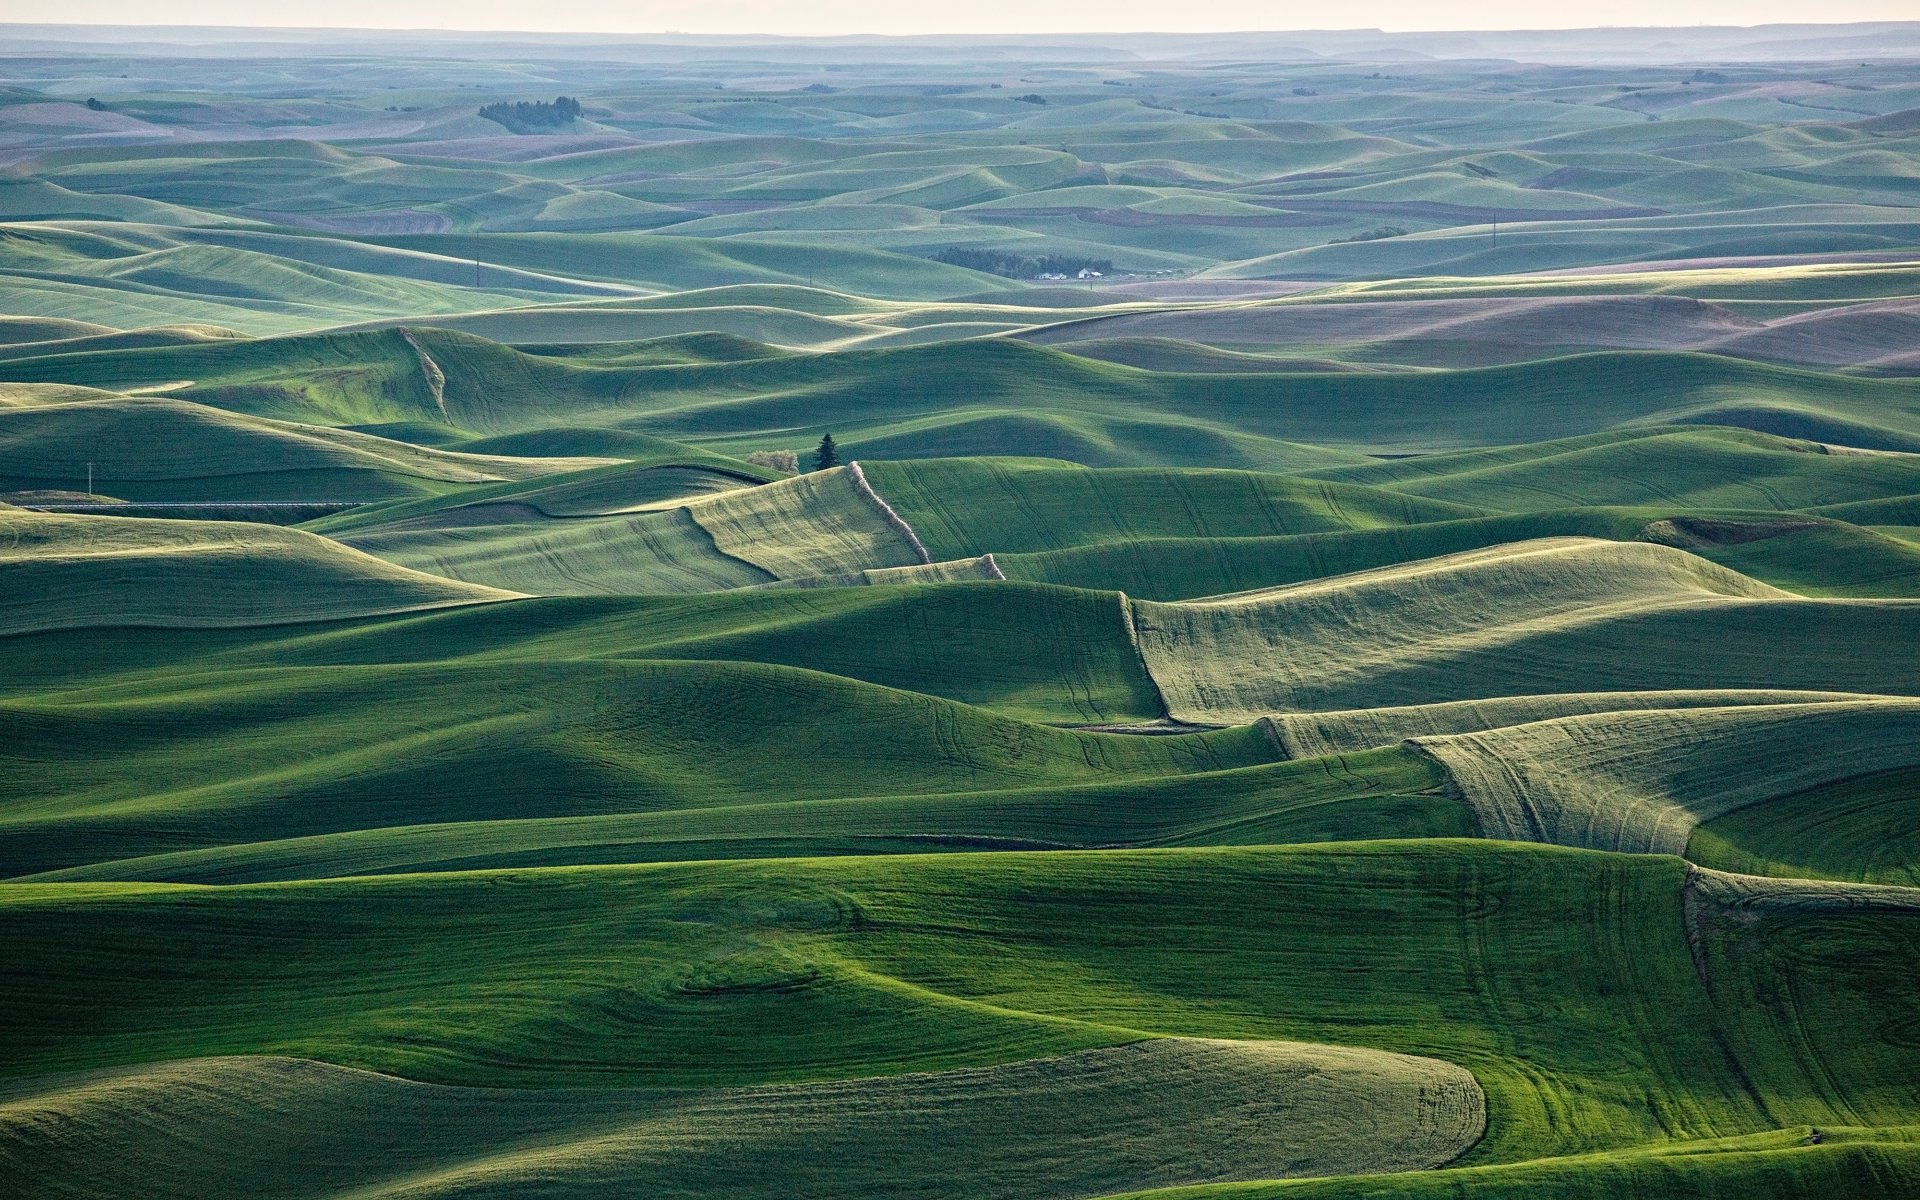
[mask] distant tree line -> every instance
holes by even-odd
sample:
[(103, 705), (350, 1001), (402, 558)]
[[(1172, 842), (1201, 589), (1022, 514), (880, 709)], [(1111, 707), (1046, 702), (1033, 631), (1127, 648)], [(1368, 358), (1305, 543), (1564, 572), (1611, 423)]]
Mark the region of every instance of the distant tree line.
[(1334, 239), (1327, 244), (1343, 244), (1372, 241), (1404, 236), (1409, 232), (1399, 226), (1383, 226)]
[(1011, 278), (1030, 279), (1047, 275), (1076, 276), (1083, 270), (1104, 275), (1112, 273), (1113, 267), (1111, 260), (1062, 255), (1031, 257), (994, 249), (946, 247), (931, 256), (934, 261)]
[(582, 116), (582, 107), (576, 99), (561, 95), (551, 102), (538, 101), (498, 102), (481, 107), (477, 112), (480, 117), (494, 122), (517, 134), (526, 134), (563, 128)]

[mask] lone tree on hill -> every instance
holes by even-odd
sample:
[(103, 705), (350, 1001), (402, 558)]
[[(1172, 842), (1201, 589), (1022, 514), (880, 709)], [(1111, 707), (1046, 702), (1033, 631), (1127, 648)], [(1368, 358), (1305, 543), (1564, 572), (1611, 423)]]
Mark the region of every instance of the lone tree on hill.
[(824, 435), (815, 452), (815, 470), (824, 470), (837, 466), (839, 462), (838, 455), (838, 448), (831, 434)]

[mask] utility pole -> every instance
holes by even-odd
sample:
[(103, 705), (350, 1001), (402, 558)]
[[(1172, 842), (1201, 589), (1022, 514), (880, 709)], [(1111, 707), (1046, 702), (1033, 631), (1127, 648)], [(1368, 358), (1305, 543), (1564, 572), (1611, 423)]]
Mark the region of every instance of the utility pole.
[(87, 490), (90, 500), (95, 498), (94, 485), (94, 462), (90, 460), (88, 463), (88, 479)]

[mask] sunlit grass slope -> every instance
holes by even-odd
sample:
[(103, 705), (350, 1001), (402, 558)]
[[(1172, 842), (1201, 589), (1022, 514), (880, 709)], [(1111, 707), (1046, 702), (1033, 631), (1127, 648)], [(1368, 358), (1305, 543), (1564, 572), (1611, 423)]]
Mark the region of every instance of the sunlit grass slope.
[(258, 626), (479, 603), (514, 598), (512, 593), (465, 584), (401, 568), (304, 532), (254, 524), (41, 514), (0, 506), (0, 635), (74, 627), (123, 626)]
[(1920, 609), (1906, 601), (1844, 602), (1802, 600), (1674, 548), (1659, 545), (1564, 538), (1515, 543), (1284, 587), (1176, 604), (1132, 602), (1141, 651), (1175, 718), (1222, 723), (1246, 721), (1268, 713), (1425, 704), (1502, 696), (1589, 691), (1749, 688), (1911, 692), (1910, 628)]
[(775, 575), (717, 549), (711, 536), (683, 508), (579, 520), (555, 520), (536, 513), (479, 509), (459, 511), (450, 519), (395, 523), (390, 527), (338, 535), (343, 543), (410, 568), (477, 583), (546, 595), (706, 592), (775, 583)]
[(1857, 693), (1837, 692), (1720, 689), (1716, 690), (1596, 691), (1560, 694), (1511, 696), (1401, 707), (1392, 706), (1344, 711), (1271, 714), (1260, 721), (1292, 759), (1310, 759), (1394, 745), (1415, 737), (1480, 732), (1575, 715), (1656, 710), (1842, 702), (1862, 699)]
[[(1430, 1059), (1296, 1043), (1163, 1038), (997, 1066), (872, 1079), (676, 1092), (663, 1089), (458, 1088), (425, 1084), (298, 1059), (260, 1056), (204, 1059), (63, 1080), (0, 1105), (0, 1180), (53, 1182), (58, 1196), (257, 1194), (281, 1186), (421, 1197), (537, 1189), (543, 1195), (585, 1196), (638, 1187), (655, 1196), (887, 1196), (925, 1196), (931, 1188), (976, 1197), (1087, 1196), (1144, 1184), (1429, 1167), (1449, 1161), (1473, 1143), (1485, 1119), (1479, 1090), (1465, 1070)], [(110, 1158), (86, 1154), (83, 1147), (109, 1138), (121, 1148)]]
[(790, 581), (864, 582), (867, 571), (919, 566), (922, 558), (904, 530), (888, 520), (881, 503), (844, 468), (748, 487), (759, 480), (702, 464), (690, 469), (663, 464), (644, 469), (618, 469), (549, 488), (496, 490), (450, 505), (418, 505), (345, 515), (319, 526), (349, 544), (404, 565), (474, 582), (548, 595), (665, 593), (715, 591)]
[[(1827, 703), (1633, 711), (1573, 716), (1485, 731), (1416, 739), (1415, 745), (1441, 763), (1489, 836), (1634, 852), (1681, 854), (1697, 824), (1757, 804), (1877, 772), (1910, 768), (1920, 762), (1920, 701), (1877, 699)], [(1871, 831), (1872, 805), (1864, 811), (1829, 814), (1855, 830), (1853, 845), (1860, 848)], [(1850, 873), (1861, 874), (1870, 864), (1856, 861)], [(1787, 755), (1772, 749), (1784, 745), (1794, 747)]]
[(1315, 533), (1226, 538), (1141, 537), (1025, 554), (996, 554), (996, 562), (1008, 578), (1115, 589), (1144, 600), (1174, 600), (1255, 590), (1543, 537), (1572, 536), (1672, 545), (1768, 584), (1811, 596), (1920, 597), (1920, 563), (1910, 542), (1830, 518), (1757, 512), (1703, 512), (1665, 508), (1588, 507)]

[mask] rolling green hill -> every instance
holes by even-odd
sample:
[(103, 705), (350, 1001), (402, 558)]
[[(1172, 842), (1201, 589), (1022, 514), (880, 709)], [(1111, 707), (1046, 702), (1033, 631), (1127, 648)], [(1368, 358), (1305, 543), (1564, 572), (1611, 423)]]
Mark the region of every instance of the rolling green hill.
[(1832, 602), (1801, 600), (1667, 546), (1568, 538), (1516, 543), (1296, 585), (1183, 603), (1133, 602), (1132, 611), (1142, 653), (1175, 718), (1221, 724), (1249, 721), (1270, 713), (1353, 709), (1565, 692), (1757, 687), (1909, 693), (1906, 626), (1920, 616), (1910, 601)]
[(1495, 510), (1516, 512), (1575, 506), (1667, 504), (1712, 509), (1802, 509), (1910, 495), (1920, 490), (1920, 455), (1833, 454), (1820, 445), (1731, 428), (1604, 435), (1494, 450), (1430, 456), (1316, 474)]
[[(286, 1171), (276, 1154), (177, 1153), (182, 1141), (271, 1136), (283, 1111), (312, 1114), (296, 1148), (306, 1177), (375, 1194), (451, 1195), (527, 1184), (573, 1193), (640, 1185), (656, 1195), (700, 1197), (742, 1173), (782, 1181), (754, 1194), (832, 1196), (849, 1184), (848, 1159), (870, 1163), (852, 1176), (867, 1195), (918, 1195), (930, 1173), (979, 1195), (1021, 1197), (1037, 1185), (1089, 1195), (1146, 1181), (1185, 1182), (1256, 1175), (1424, 1167), (1449, 1160), (1472, 1142), (1484, 1118), (1477, 1086), (1466, 1072), (1430, 1059), (1293, 1043), (1163, 1038), (1006, 1065), (870, 1080), (711, 1090), (691, 1099), (660, 1089), (478, 1089), (424, 1085), (299, 1059), (253, 1056), (212, 1059), (77, 1081), (63, 1090), (16, 1099), (6, 1107), (22, 1126), (66, 1120), (70, 1129), (104, 1137), (128, 1110), (152, 1114), (145, 1144), (113, 1164), (74, 1158), (73, 1137), (22, 1140), (6, 1147), (16, 1171), (75, 1180), (70, 1195), (111, 1195), (152, 1182), (141, 1166), (164, 1159), (168, 1187), (220, 1191), (257, 1187)], [(1098, 1154), (1057, 1155), (1056, 1140), (1068, 1137)]]
[(990, 1200), (1910, 1198), (1920, 1194), (1920, 119), (1920, 22), (1667, 29), (798, 38), (11, 26), (0, 59), (0, 1196), (25, 1200), (378, 1200), (635, 1195)]
[[(31, 991), (10, 991), (7, 1009), (15, 1072), (72, 1069), (77, 1035), (91, 1048), (85, 1063), (135, 1063), (223, 1054), (290, 1054), (452, 1083), (642, 1085), (665, 1078), (711, 1087), (979, 1066), (1136, 1041), (1145, 1033), (1245, 1039), (1279, 1036), (1465, 1060), (1487, 1095), (1489, 1123), (1473, 1161), (1610, 1149), (1652, 1140), (1749, 1134), (1786, 1123), (1901, 1123), (1911, 1063), (1872, 1031), (1912, 1007), (1891, 949), (1913, 921), (1910, 910), (1746, 906), (1747, 922), (1727, 920), (1711, 891), (1693, 919), (1715, 973), (1702, 987), (1681, 917), (1686, 873), (1677, 861), (1455, 842), (1305, 850), (1190, 851), (1148, 855), (964, 855), (919, 859), (692, 865), (197, 890), (146, 885), (8, 886), (3, 897)], [(1763, 981), (1775, 963), (1801, 955), (1812, 929), (1855, 952), (1815, 1003), (1768, 1004)], [(115, 986), (157, 928), (189, 918), (201, 934), (164, 979), (134, 991)], [(322, 1000), (326, 980), (379, 979), (381, 1023)], [(1461, 954), (1458, 897), (1462, 885), (1484, 905), (1472, 955)], [(306, 948), (293, 959), (262, 954), (264, 922)], [(67, 996), (86, 998), (84, 1027), (52, 1019)], [(623, 929), (619, 974), (606, 975), (608, 925)], [(1209, 956), (1205, 977), (1185, 970), (1193, 952)], [(142, 1017), (163, 1004), (175, 1018), (157, 1027)], [(1765, 1080), (1764, 1111), (1742, 1081)], [(476, 902), (490, 912), (484, 931), (469, 918)], [(592, 1056), (557, 1053), (562, 1039)]]
[(1701, 822), (1694, 829), (1686, 850), (1692, 861), (1747, 874), (1850, 880), (1913, 887), (1920, 878), (1920, 860), (1905, 815), (1915, 795), (1916, 771), (1897, 766), (1867, 774), (1857, 774), (1743, 807)]
[[(1351, 467), (1353, 450), (1402, 453), (1579, 437), (1641, 425), (1677, 422), (1729, 426), (1872, 449), (1920, 447), (1920, 403), (1909, 380), (1860, 378), (1689, 353), (1615, 352), (1486, 368), (1411, 373), (1177, 374), (1113, 365), (998, 338), (716, 362), (627, 364), (598, 355), (528, 354), (462, 333), (422, 328), (46, 354), (0, 363), (0, 375), (19, 382), (58, 381), (122, 391), (191, 382), (179, 398), (258, 415), (349, 426), (408, 421), (450, 424), (472, 434), (500, 435), (569, 425), (620, 429), (706, 444), (730, 453), (808, 443), (831, 429), (857, 458), (998, 454), (1071, 456), (1096, 465), (1202, 465), (1294, 469)], [(1723, 478), (1740, 467), (1725, 458), (1777, 446), (1762, 438), (1708, 445), (1700, 470)], [(1872, 477), (1898, 467), (1850, 460), (1824, 469)], [(1753, 492), (1703, 493), (1701, 502), (1751, 505)], [(1582, 498), (1619, 504), (1667, 497), (1643, 493)], [(1393, 478), (1392, 471), (1358, 466), (1359, 479)]]
[[(794, 668), (747, 663), (613, 660), (238, 670), (154, 685), (150, 679), (7, 701), (3, 718), (32, 749), (19, 769), (6, 820), (8, 875), (196, 846), (437, 821), (688, 809), (765, 800), (1011, 789), (1222, 769), (1273, 760), (1268, 741), (1250, 728), (1159, 739), (1063, 730), (944, 700)], [(831, 753), (840, 761), (831, 772), (806, 774), (795, 767)]]
[(90, 472), (95, 494), (133, 501), (245, 502), (340, 501), (357, 503), (406, 496), (431, 495), (486, 482), (525, 479), (588, 467), (604, 460), (553, 457), (535, 458), (469, 454), (423, 447), (359, 432), (242, 415), (165, 396), (118, 397), (109, 395), (0, 407), (0, 489), (13, 492), (52, 490), (85, 492)]
[[(1415, 739), (1415, 746), (1439, 760), (1490, 836), (1637, 852), (1678, 854), (1685, 849), (1694, 826), (1722, 815), (1859, 776), (1864, 762), (1884, 771), (1911, 767), (1920, 707), (1910, 700), (1882, 700), (1627, 712), (1574, 716), (1481, 732)], [(1755, 752), (1754, 748), (1785, 739), (1800, 747), (1790, 763)]]
[(397, 612), (510, 599), (513, 593), (465, 584), (397, 567), (308, 533), (253, 524), (40, 514), (0, 505), (0, 573), (7, 585), (0, 599), (0, 635), (76, 627), (125, 626), (248, 626), (306, 622), (321, 614), (337, 617)]
[(1573, 536), (1668, 544), (1775, 586), (1806, 595), (1911, 598), (1920, 593), (1920, 579), (1909, 541), (1831, 519), (1762, 513), (1699, 513), (1656, 508), (1628, 509), (1594, 507), (1318, 533), (1236, 538), (1137, 538), (1027, 554), (995, 555), (1007, 578), (1117, 589), (1144, 600), (1173, 600), (1254, 590), (1536, 538)]

